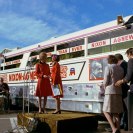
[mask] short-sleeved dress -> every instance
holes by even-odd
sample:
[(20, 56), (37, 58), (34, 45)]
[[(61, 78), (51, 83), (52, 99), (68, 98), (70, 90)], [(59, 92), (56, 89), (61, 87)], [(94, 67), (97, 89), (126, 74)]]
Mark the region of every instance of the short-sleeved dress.
[(51, 74), (52, 84), (57, 85), (55, 84), (59, 84), (60, 85), (62, 94), (58, 96), (52, 96), (55, 98), (62, 98), (63, 96), (63, 89), (61, 77), (60, 72), (60, 66), (58, 62), (57, 62), (53, 65), (52, 69), (51, 73), (52, 72)]
[(51, 87), (50, 80), (47, 76), (47, 78), (44, 78), (43, 75), (51, 76), (50, 75), (50, 69), (48, 64), (44, 63), (40, 63), (42, 62), (38, 63), (37, 62), (35, 72), (38, 79), (36, 91), (35, 96), (41, 97), (48, 96), (52, 96), (52, 91)]

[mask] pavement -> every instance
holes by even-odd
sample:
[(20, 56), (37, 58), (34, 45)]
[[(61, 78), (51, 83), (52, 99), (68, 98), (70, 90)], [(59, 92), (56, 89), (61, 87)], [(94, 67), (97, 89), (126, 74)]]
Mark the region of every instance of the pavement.
[[(26, 130), (20, 129), (21, 128), (17, 126), (17, 114), (19, 113), (15, 112), (11, 111), (13, 112), (7, 113), (0, 113), (0, 133), (26, 133)], [(93, 131), (82, 131), (82, 133), (110, 133), (104, 130), (106, 129), (104, 128), (109, 127), (109, 125), (107, 121), (99, 121), (98, 128), (97, 130)], [(121, 130), (121, 133), (133, 133), (133, 131), (127, 131)], [(74, 133), (81, 133), (81, 130), (80, 132), (76, 131), (77, 132), (71, 132)]]

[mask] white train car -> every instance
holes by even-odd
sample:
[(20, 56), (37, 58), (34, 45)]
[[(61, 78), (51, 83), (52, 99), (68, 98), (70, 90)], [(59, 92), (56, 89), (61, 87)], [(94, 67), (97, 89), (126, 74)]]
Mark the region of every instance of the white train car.
[[(37, 44), (26, 47), (10, 52), (4, 54), (4, 59), (0, 66), (1, 70), (0, 71), (0, 77), (3, 77), (10, 87), (10, 94), (12, 100), (12, 104), (22, 105), (22, 101), (27, 101), (28, 98), (32, 104), (38, 105), (37, 99), (34, 95), (36, 87), (37, 81), (35, 74), (35, 69), (34, 60), (39, 60), (38, 56), (40, 51), (45, 51), (48, 57), (47, 61), (50, 65), (51, 59), (51, 54), (56, 53), (60, 55), (61, 75), (63, 83), (64, 96), (61, 100), (61, 109), (64, 110), (84, 112), (93, 113), (102, 113), (102, 107), (104, 95), (104, 90), (102, 87), (103, 78), (105, 66), (108, 64), (106, 59), (109, 54), (122, 53), (126, 59), (124, 54), (126, 49), (133, 46), (133, 32), (132, 23), (130, 24), (123, 25), (123, 23), (118, 25), (117, 20), (99, 25), (76, 32), (59, 37), (48, 40)], [(55, 103), (53, 97), (48, 98), (47, 108), (51, 108), (51, 109), (55, 108)], [(124, 21), (127, 22), (132, 16), (124, 17)], [(22, 98), (24, 100), (18, 100)]]

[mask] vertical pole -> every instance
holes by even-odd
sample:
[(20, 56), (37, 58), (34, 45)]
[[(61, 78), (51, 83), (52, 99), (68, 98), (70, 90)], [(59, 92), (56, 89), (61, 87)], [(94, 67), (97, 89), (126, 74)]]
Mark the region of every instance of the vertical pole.
[(85, 45), (84, 50), (85, 48), (84, 53), (85, 55), (83, 56), (87, 57), (88, 53), (88, 38), (86, 36), (85, 38), (84, 47)]
[(109, 35), (110, 43), (110, 51), (112, 51), (112, 47), (111, 40), (111, 31), (109, 31)]
[(23, 111), (22, 111), (24, 115), (24, 92), (25, 86), (24, 84), (23, 91)]
[(57, 45), (54, 45), (54, 53), (58, 54), (57, 51)]

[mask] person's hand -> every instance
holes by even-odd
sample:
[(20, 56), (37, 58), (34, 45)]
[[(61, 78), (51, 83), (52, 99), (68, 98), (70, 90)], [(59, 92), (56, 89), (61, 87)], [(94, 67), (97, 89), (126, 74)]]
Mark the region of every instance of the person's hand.
[(53, 87), (56, 87), (56, 84), (53, 84)]
[(120, 80), (116, 82), (115, 85), (115, 86), (119, 87), (123, 82), (123, 80)]
[(48, 76), (47, 75), (43, 75), (43, 78), (47, 78)]

